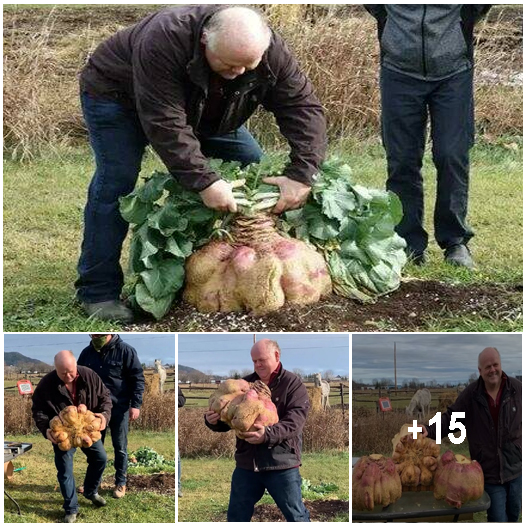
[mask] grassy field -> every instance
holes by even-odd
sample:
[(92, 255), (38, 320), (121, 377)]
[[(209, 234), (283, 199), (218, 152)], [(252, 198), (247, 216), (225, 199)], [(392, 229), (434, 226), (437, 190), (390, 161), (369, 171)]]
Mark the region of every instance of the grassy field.
[[(5, 488), (20, 504), (23, 514), (18, 517), (14, 505), (4, 496), (4, 523), (22, 522), (26, 523), (61, 522), (64, 513), (62, 507), (63, 501), (57, 481), (53, 458), (53, 451), (49, 442), (40, 435), (21, 435), (7, 437), (11, 440), (33, 443), (34, 448), (14, 461), (15, 468), (24, 467), (22, 471), (14, 473), (13, 482), (6, 482)], [(79, 497), (80, 511), (78, 522), (93, 523), (169, 523), (175, 521), (175, 501), (173, 495), (160, 494), (153, 491), (127, 491), (126, 497), (118, 501), (111, 497), (111, 488), (114, 482), (114, 467), (107, 467), (104, 474), (102, 488), (99, 492), (108, 502), (107, 507), (97, 509), (83, 497)], [(169, 460), (175, 458), (175, 444), (174, 433), (131, 432), (129, 436), (128, 450), (133, 451), (146, 444)], [(74, 473), (77, 487), (81, 485), (86, 468), (85, 456), (77, 450), (74, 462)], [(114, 458), (111, 440), (107, 440), (105, 445), (109, 460)], [(137, 474), (148, 474), (148, 468), (140, 468)], [(173, 473), (174, 468), (166, 470)]]
[[(86, 318), (75, 301), (73, 284), (76, 278), (76, 266), (81, 238), (82, 212), (93, 167), (90, 151), (82, 149), (61, 149), (59, 155), (52, 153), (28, 165), (4, 159), (4, 331), (77, 331), (118, 330), (118, 325)], [(443, 264), (440, 250), (432, 243), (430, 248), (431, 262), (423, 268), (407, 267), (406, 276), (420, 279), (452, 281), (461, 284), (481, 284), (490, 283), (515, 284), (522, 283), (522, 145), (513, 141), (514, 147), (504, 141), (501, 145), (478, 145), (473, 152), (472, 184), (469, 219), (477, 234), (471, 245), (479, 268), (473, 273), (453, 269)], [(383, 150), (379, 144), (352, 144), (347, 142), (334, 146), (335, 151), (347, 160), (353, 168), (356, 182), (371, 187), (383, 187), (385, 178), (385, 159)], [(466, 313), (465, 318), (459, 317), (446, 323), (439, 318), (430, 321), (431, 330), (520, 330), (522, 321), (513, 320), (492, 325), (491, 319), (479, 320)], [(434, 172), (428, 155), (424, 167), (426, 184), (427, 226), (431, 232), (432, 206), (435, 191)], [(142, 174), (146, 175), (162, 165), (151, 154), (145, 161)], [(123, 251), (123, 264), (126, 268), (127, 250), (127, 245)]]
[[(182, 458), (182, 488), (184, 497), (178, 500), (178, 520), (182, 522), (206, 522), (225, 521), (229, 498), (231, 476), (234, 468), (234, 461), (230, 459), (209, 459), (205, 458), (195, 459), (186, 459)], [(314, 486), (323, 482), (336, 484), (339, 489), (324, 496), (311, 491), (303, 492), (303, 498), (307, 500), (326, 499), (334, 499), (349, 500), (349, 458), (348, 453), (334, 452), (329, 452), (321, 454), (306, 454), (302, 456), (303, 464), (300, 470), (302, 477), (309, 480)], [(259, 504), (269, 504), (275, 501), (266, 493)], [(344, 522), (349, 520), (348, 514), (333, 518), (332, 520)]]

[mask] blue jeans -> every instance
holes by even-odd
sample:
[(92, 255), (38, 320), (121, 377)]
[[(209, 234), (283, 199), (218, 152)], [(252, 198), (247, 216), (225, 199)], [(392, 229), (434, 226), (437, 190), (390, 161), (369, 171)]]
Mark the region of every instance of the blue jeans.
[(429, 81), (419, 80), (384, 67), (381, 71), (382, 137), (387, 156), (388, 170), (387, 188), (399, 196), (403, 206), (403, 219), (396, 228), (398, 234), (407, 241), (409, 251), (415, 254), (422, 254), (428, 246), (428, 235), (423, 226), (424, 202), (423, 178), (421, 172), (425, 148), (428, 118), (431, 123), (432, 152), (437, 174), (437, 191), (434, 214), (434, 227), (436, 241), (442, 249), (458, 244), (467, 244), (474, 234), (466, 223), (469, 182), (469, 152), (474, 140), (473, 71), (469, 70), (440, 81)]
[[(78, 513), (78, 501), (73, 473), (73, 458), (77, 448), (73, 448), (68, 451), (62, 451), (54, 444), (55, 464), (57, 471), (57, 477), (64, 500), (64, 509), (67, 514)], [(87, 497), (91, 496), (97, 492), (106, 465), (107, 459), (106, 453), (102, 441), (99, 440), (88, 448), (81, 448), (81, 451), (86, 455), (88, 464), (84, 481), (84, 495)]]
[[(125, 413), (112, 411), (111, 418), (108, 426), (111, 432), (112, 444), (114, 448), (115, 460), (114, 464), (116, 472), (115, 475), (115, 485), (126, 485), (126, 479), (128, 463), (127, 444), (127, 438), (129, 427), (129, 411), (123, 412)], [(102, 444), (105, 440), (107, 431), (107, 427), (102, 433)]]
[[(111, 100), (92, 97), (86, 93), (81, 93), (81, 105), (95, 159), (96, 169), (88, 191), (88, 197), (84, 215), (84, 235), (78, 269), (79, 278), (75, 283), (78, 299), (89, 304), (119, 299), (123, 284), (123, 272), (120, 265), (122, 245), (128, 230), (128, 223), (120, 216), (118, 199), (133, 191), (140, 171), (143, 155), (148, 142), (136, 111)], [(201, 138), (201, 148), (205, 155), (229, 161), (234, 160), (239, 161), (244, 165), (259, 161), (263, 152), (246, 128), (242, 127), (237, 130), (221, 137)]]
[(520, 514), (522, 501), (522, 475), (504, 484), (485, 484), (484, 488), (490, 497), (491, 501), (490, 507), (487, 512), (487, 522), (517, 522)]
[(310, 522), (310, 515), (302, 501), (301, 486), (301, 477), (298, 468), (271, 471), (255, 472), (236, 467), (232, 476), (230, 500), (227, 515), (227, 522), (250, 522), (254, 511), (254, 506), (261, 499), (266, 488), (288, 522)]

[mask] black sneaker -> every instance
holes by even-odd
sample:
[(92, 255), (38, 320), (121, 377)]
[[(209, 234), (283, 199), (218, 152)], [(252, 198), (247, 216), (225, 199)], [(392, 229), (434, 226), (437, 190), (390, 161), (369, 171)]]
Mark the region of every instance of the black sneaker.
[(475, 266), (470, 252), (467, 246), (462, 244), (458, 244), (447, 248), (445, 251), (445, 262), (451, 265), (456, 266), (463, 267), (468, 269), (473, 270)]
[(98, 507), (102, 507), (107, 505), (106, 500), (97, 493), (94, 494), (90, 496), (83, 495), (85, 496), (85, 497)]

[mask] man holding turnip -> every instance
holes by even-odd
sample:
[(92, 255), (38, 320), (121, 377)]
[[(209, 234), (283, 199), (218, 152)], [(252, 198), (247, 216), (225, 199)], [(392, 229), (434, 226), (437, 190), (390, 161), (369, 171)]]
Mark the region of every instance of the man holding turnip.
[[(103, 432), (110, 419), (112, 403), (109, 392), (98, 375), (89, 368), (78, 365), (72, 351), (61, 351), (54, 357), (55, 370), (44, 376), (36, 388), (33, 397), (32, 414), (36, 425), (45, 438), (52, 442), (54, 451), (57, 476), (64, 502), (65, 517), (63, 522), (72, 523), (76, 521), (79, 506), (73, 473), (73, 459), (76, 449), (69, 444), (65, 448), (55, 438), (51, 429), (52, 421), (66, 410), (83, 413), (89, 410), (101, 420), (97, 429)], [(87, 456), (88, 466), (84, 481), (84, 497), (93, 502), (97, 506), (106, 506), (106, 501), (97, 493), (107, 461), (106, 451), (98, 433), (98, 440), (88, 447), (81, 447), (82, 452)]]
[[(267, 426), (255, 423), (248, 432), (240, 433), (237, 429), (236, 451), (235, 455), (236, 465), (232, 478), (230, 499), (227, 516), (228, 522), (250, 522), (256, 504), (267, 489), (288, 522), (310, 522), (310, 515), (302, 501), (300, 468), (301, 462), (302, 433), (310, 405), (306, 388), (296, 375), (284, 369), (280, 361), (281, 352), (277, 342), (266, 339), (257, 342), (251, 349), (251, 356), (254, 366), (254, 373), (243, 379), (251, 385), (261, 382), (270, 390), (272, 401), (275, 405), (279, 419), (277, 423)], [(205, 423), (212, 431), (225, 432), (232, 430), (225, 422), (220, 420), (220, 414), (210, 410), (205, 413)]]
[(77, 293), (86, 314), (129, 323), (133, 313), (119, 300), (124, 278), (119, 262), (122, 245), (128, 226), (119, 213), (118, 200), (132, 191), (137, 180), (146, 146), (151, 145), (168, 169), (183, 187), (199, 193), (205, 205), (214, 210), (236, 212), (236, 205), (231, 186), (209, 167), (208, 158), (238, 161), (243, 165), (259, 162), (263, 152), (244, 125), (259, 106), (273, 113), (283, 134), (291, 147), (290, 162), (282, 177), (267, 178), (266, 182), (279, 186), (281, 197), (274, 210), (276, 214), (298, 207), (307, 199), (313, 179), (326, 152), (325, 116), (310, 83), (281, 38), (269, 28), (260, 13), (248, 7), (221, 5), (173, 6), (150, 16), (132, 27), (119, 32), (99, 46), (91, 56), (80, 77), (82, 107), (96, 161), (96, 171), (90, 186), (84, 220), (85, 232), (78, 269)]
[(421, 171), (425, 148), (428, 118), (430, 120), (433, 158), (437, 173), (437, 193), (434, 214), (435, 239), (444, 253), (445, 261), (452, 265), (473, 269), (474, 263), (467, 245), (474, 234), (466, 221), (468, 205), (469, 173), (469, 151), (475, 141), (473, 79), (474, 60), (473, 27), (490, 10), (490, 4), (366, 4), (365, 9), (377, 19), (381, 56), (380, 86), (382, 113), (382, 139), (387, 154), (388, 172), (387, 188), (399, 196), (403, 206), (403, 218), (396, 231), (406, 240), (408, 254), (416, 265), (425, 264), (428, 235), (423, 225), (424, 205), (423, 181)]
[[(522, 383), (516, 379), (506, 375), (502, 370), (500, 354), (496, 348), (487, 347), (479, 355), (478, 368), (480, 376), (477, 382), (473, 382), (460, 393), (456, 401), (442, 414), (441, 427), (442, 439), (451, 432), (449, 426), (453, 412), (464, 412), (466, 417), (458, 420), (465, 426), (471, 459), (479, 463), (484, 474), (484, 488), (492, 500), (487, 513), (487, 522), (517, 522), (521, 510), (522, 494)], [(423, 435), (433, 439), (437, 437), (436, 424), (432, 426), (423, 426)]]

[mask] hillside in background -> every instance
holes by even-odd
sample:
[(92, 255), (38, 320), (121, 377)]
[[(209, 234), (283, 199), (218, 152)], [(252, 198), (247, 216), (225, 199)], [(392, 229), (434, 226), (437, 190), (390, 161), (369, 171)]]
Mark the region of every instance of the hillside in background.
[(44, 365), (49, 367), (49, 364), (36, 359), (30, 358), (18, 352), (4, 352), (4, 365), (9, 366), (16, 366), (21, 364), (25, 364)]

